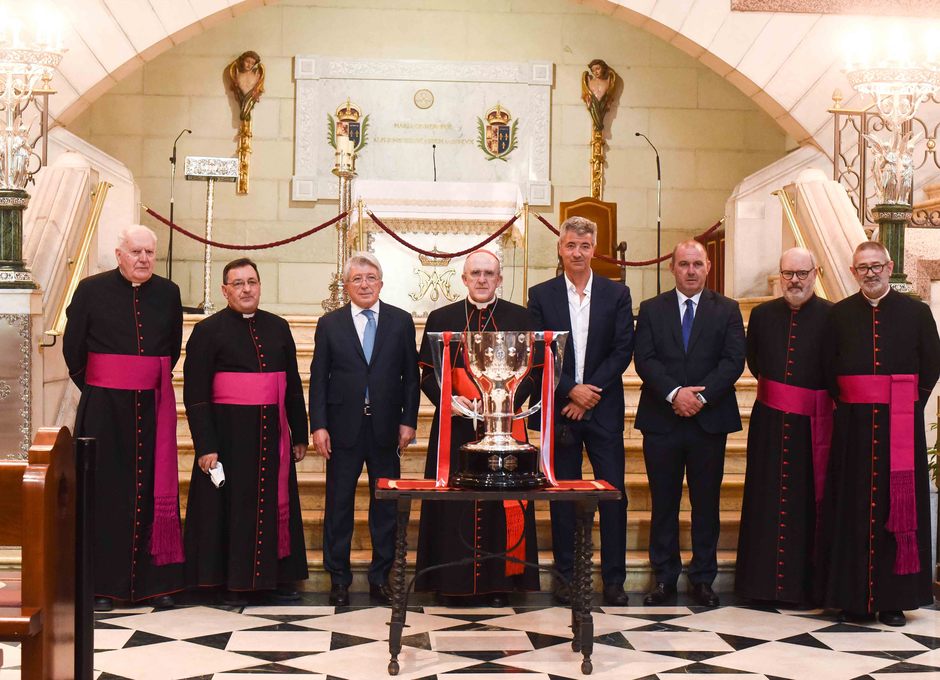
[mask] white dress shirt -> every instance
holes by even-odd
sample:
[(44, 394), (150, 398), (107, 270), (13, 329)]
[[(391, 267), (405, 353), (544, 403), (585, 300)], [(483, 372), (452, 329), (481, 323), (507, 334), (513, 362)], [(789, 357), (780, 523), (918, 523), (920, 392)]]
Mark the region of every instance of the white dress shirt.
[[(685, 295), (676, 288), (680, 321), (680, 329), (681, 327), (682, 319), (685, 313), (687, 300), (692, 300), (693, 320), (697, 309), (702, 292), (702, 290), (690, 297)], [(678, 391), (682, 386), (678, 386), (668, 394), (666, 398), (669, 403), (672, 403)], [(705, 403), (704, 397), (698, 396), (701, 402)]]
[[(361, 346), (362, 345), (366, 326), (368, 322), (367, 316), (363, 313), (365, 309), (360, 307), (353, 302), (350, 302), (351, 312), (353, 320)], [(377, 326), (379, 317), (380, 300), (375, 303), (370, 309), (374, 312), (374, 318)]]
[(575, 381), (578, 385), (583, 383), (585, 357), (589, 326), (590, 314), (591, 290), (593, 282), (593, 273), (592, 271), (583, 292), (584, 294), (583, 300), (571, 280), (565, 274), (565, 279), (571, 328), (571, 336), (569, 340), (573, 345), (573, 350), (575, 366)]

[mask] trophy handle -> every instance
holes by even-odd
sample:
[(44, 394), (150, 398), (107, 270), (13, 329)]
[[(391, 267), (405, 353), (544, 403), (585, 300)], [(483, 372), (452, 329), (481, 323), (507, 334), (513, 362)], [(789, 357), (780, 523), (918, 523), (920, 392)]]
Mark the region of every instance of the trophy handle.
[[(557, 388), (560, 378), (565, 348), (569, 333), (566, 331), (558, 331), (554, 333), (555, 351), (553, 352), (555, 365), (553, 389)], [(513, 416), (513, 420), (517, 420), (529, 417), (541, 410), (541, 398), (537, 403)], [(536, 340), (541, 341), (544, 337), (542, 331), (535, 334)]]

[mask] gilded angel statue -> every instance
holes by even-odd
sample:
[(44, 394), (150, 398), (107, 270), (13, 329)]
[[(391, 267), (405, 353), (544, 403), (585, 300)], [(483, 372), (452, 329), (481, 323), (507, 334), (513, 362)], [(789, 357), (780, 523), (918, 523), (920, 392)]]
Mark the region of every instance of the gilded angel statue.
[(240, 105), (240, 119), (244, 121), (250, 119), (253, 107), (260, 99), (264, 91), (265, 70), (257, 51), (245, 51), (226, 67), (231, 89)]
[(880, 203), (891, 204), (908, 204), (914, 173), (912, 153), (915, 145), (920, 140), (920, 132), (915, 136), (912, 131), (902, 134), (893, 134), (884, 140), (869, 134), (864, 135), (873, 157), (872, 169)]
[(588, 70), (582, 73), (582, 99), (587, 107), (593, 122), (593, 126), (596, 131), (604, 131), (604, 120), (609, 110), (618, 80), (616, 72), (608, 66), (604, 60), (594, 59), (588, 65)]

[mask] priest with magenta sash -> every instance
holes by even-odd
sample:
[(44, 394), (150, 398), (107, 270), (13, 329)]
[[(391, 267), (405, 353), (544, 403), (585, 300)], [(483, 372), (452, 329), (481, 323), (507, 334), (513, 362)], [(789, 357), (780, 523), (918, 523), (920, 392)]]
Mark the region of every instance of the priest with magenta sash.
[[(437, 471), (441, 392), (433, 367), (429, 332), (454, 331), (451, 347), (453, 360), (452, 387), (455, 398), (472, 410), (482, 413), (479, 391), (465, 367), (460, 332), (467, 331), (533, 330), (535, 326), (527, 309), (497, 297), (497, 289), (502, 284), (501, 261), (491, 251), (480, 249), (470, 254), (465, 261), (462, 279), (468, 290), (468, 298), (435, 310), (428, 315), (418, 360), (422, 368), (421, 389), (436, 408), (431, 428), (425, 472), (425, 478), (436, 479)], [(475, 551), (501, 553), (511, 549), (510, 556), (537, 564), (538, 554), (533, 503), (513, 501), (424, 501), (422, 505), (416, 570), (472, 557)], [(416, 590), (436, 593), (451, 598), (481, 596), (492, 606), (505, 606), (508, 591), (539, 591), (539, 570), (516, 562), (491, 559), (474, 563), (466, 562), (430, 571), (416, 580)], [(459, 470), (459, 447), (483, 437), (483, 422), (465, 417), (454, 412), (449, 423), (451, 430), (449, 458), (450, 470)], [(531, 394), (534, 385), (531, 373), (523, 379), (516, 392), (515, 405), (518, 409)], [(512, 435), (521, 442), (526, 440), (524, 421), (515, 420)]]
[(820, 349), (824, 325), (832, 304), (813, 294), (818, 270), (813, 253), (801, 247), (784, 251), (779, 263), (783, 296), (757, 306), (751, 311), (747, 332), (747, 365), (758, 382), (757, 398), (751, 413), (747, 446), (747, 463), (735, 575), (735, 593), (744, 598), (792, 605), (809, 605), (812, 601), (812, 573), (817, 521), (816, 505), (821, 500), (831, 436), (833, 403), (826, 389)]
[(183, 588), (183, 552), (179, 513), (176, 432), (176, 404), (170, 374), (180, 354), (182, 334), (182, 310), (179, 287), (153, 272), (156, 255), (156, 235), (147, 227), (132, 224), (121, 231), (116, 250), (117, 268), (81, 280), (67, 309), (67, 322), (63, 339), (63, 354), (71, 378), (81, 391), (75, 426), (75, 436), (96, 438), (97, 452), (94, 497), (94, 590), (96, 611), (111, 611), (114, 600), (135, 602), (147, 600), (157, 608), (174, 606), (170, 594)]
[(940, 338), (928, 305), (889, 288), (889, 280), (894, 264), (882, 243), (865, 241), (855, 249), (851, 270), (862, 290), (832, 306), (823, 336), (823, 361), (831, 394), (836, 401), (831, 452), (822, 512), (821, 533), (822, 563), (818, 581), (824, 607), (843, 610), (843, 620), (856, 622), (877, 619), (887, 626), (902, 626), (907, 622), (903, 611), (932, 603), (929, 498), (924, 409), (940, 373)]
[(195, 450), (195, 457), (186, 516), (186, 582), (191, 587), (221, 586), (226, 604), (245, 605), (247, 591), (271, 590), (276, 601), (299, 600), (295, 582), (308, 578), (308, 572), (295, 464), (304, 458), (308, 447), (307, 418), (294, 341), (287, 320), (258, 308), (261, 291), (260, 277), (255, 262), (243, 257), (227, 264), (223, 271), (222, 292), (229, 305), (196, 325), (187, 343), (184, 370), (184, 401)]

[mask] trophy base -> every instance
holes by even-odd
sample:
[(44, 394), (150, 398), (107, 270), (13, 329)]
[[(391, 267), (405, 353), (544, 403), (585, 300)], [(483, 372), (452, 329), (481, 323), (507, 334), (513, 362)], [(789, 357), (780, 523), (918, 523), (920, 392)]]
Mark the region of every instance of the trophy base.
[(466, 445), (461, 447), (459, 457), (459, 471), (451, 475), (449, 482), (450, 487), (465, 489), (502, 491), (507, 490), (527, 490), (544, 488), (548, 481), (539, 469), (539, 451), (535, 446), (525, 445), (508, 450), (485, 451), (475, 450)]

